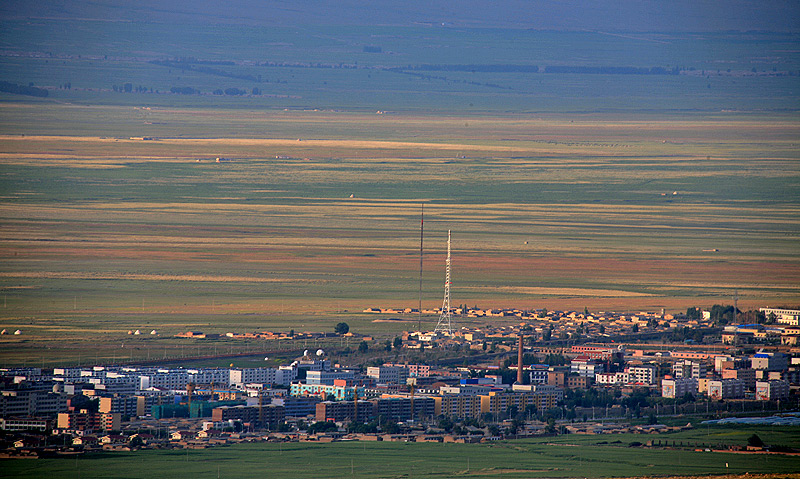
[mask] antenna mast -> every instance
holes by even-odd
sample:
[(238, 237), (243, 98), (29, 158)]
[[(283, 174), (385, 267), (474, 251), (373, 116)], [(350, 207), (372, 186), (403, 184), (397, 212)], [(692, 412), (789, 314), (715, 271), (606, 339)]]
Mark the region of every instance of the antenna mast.
[(446, 270), (445, 289), (443, 303), (439, 319), (436, 327), (434, 333), (441, 331), (448, 336), (452, 336), (453, 333), (451, 323), (452, 313), (451, 315), (450, 296), (451, 274), (451, 234), (449, 229), (448, 231), (447, 253), (446, 266)]
[(424, 202), (421, 206), (420, 231), (420, 263), (419, 286), (419, 298), (418, 321), (418, 326), (417, 331), (421, 331), (422, 302), (422, 293), (423, 271), (423, 243), (424, 221)]

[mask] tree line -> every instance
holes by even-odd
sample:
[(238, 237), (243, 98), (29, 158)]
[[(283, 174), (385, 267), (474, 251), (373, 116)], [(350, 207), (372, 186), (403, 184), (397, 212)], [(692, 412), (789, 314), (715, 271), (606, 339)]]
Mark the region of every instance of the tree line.
[[(256, 86), (249, 90), (232, 87), (224, 89), (219, 88), (212, 91), (212, 94), (217, 95), (240, 96), (249, 94), (254, 95), (262, 95), (262, 90)], [(122, 85), (112, 85), (113, 92), (124, 93), (160, 93), (160, 91), (140, 85), (136, 86), (129, 82)], [(170, 88), (169, 92), (173, 94), (188, 95), (202, 94), (201, 90), (187, 86), (174, 86)]]
[(31, 84), (27, 85), (22, 85), (4, 81), (0, 81), (0, 91), (10, 93), (30, 96), (39, 97), (47, 97), (49, 93), (47, 90), (41, 88), (35, 87)]

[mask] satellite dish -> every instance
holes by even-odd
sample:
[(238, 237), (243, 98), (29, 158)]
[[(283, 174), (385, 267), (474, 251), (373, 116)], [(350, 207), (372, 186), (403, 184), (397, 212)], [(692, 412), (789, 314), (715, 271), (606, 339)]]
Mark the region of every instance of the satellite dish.
[(324, 351), (322, 349), (318, 349), (316, 352), (316, 354), (319, 358), (320, 357), (324, 355)]
[(268, 361), (269, 359), (269, 357), (265, 357), (264, 360), (264, 361)]
[(304, 350), (303, 354), (304, 358), (306, 356), (308, 356), (308, 352), (310, 352), (308, 350)]
[(298, 361), (294, 361), (291, 363), (291, 367), (295, 367), (298, 366)]

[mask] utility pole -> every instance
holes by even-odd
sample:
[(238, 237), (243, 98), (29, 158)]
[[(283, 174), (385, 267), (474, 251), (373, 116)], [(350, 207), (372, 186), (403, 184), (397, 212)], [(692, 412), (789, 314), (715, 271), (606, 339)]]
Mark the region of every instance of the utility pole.
[(422, 302), (422, 293), (423, 271), (423, 244), (424, 222), (424, 202), (421, 206), (420, 231), (420, 263), (419, 286), (419, 293), (418, 316), (418, 326), (417, 331), (421, 331)]

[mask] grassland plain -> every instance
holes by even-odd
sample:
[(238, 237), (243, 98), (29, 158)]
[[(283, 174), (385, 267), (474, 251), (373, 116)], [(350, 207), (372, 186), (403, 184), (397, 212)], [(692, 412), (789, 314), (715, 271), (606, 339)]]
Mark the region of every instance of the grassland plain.
[[(786, 33), (647, 33), (612, 35), (602, 32), (560, 32), (511, 29), (400, 27), (269, 27), (123, 22), (64, 19), (15, 20), (6, 17), (0, 37), (0, 70), (4, 80), (45, 87), (56, 101), (88, 105), (111, 104), (135, 106), (241, 108), (288, 108), (476, 113), (515, 111), (539, 112), (622, 111), (795, 111), (798, 107), (800, 58), (794, 48), (798, 35)], [(549, 67), (681, 69), (681, 75), (543, 73)], [(246, 96), (211, 93), (233, 88), (247, 92)], [(189, 88), (201, 94), (168, 94), (174, 88)], [(381, 46), (381, 53), (366, 52), (364, 46)], [(135, 93), (117, 93), (127, 82)], [(4, 102), (15, 98), (2, 95)]]
[[(396, 335), (404, 323), (375, 323), (373, 316), (356, 313), (371, 305), (415, 306), (417, 298), (419, 208), (427, 207), (424, 307), (439, 306), (445, 231), (454, 230), (454, 302), (491, 307), (683, 310), (728, 301), (737, 289), (742, 307), (798, 303), (798, 101), (796, 34), (784, 33), (607, 33), (428, 27), (262, 27), (240, 25), (63, 19), (59, 10), (52, 18), (0, 19), (0, 80), (46, 87), (48, 99), (0, 93), (0, 327), (24, 334), (0, 336), (0, 365), (87, 360), (78, 340), (102, 344), (95, 359), (144, 358), (180, 345), (168, 337), (183, 330), (327, 329), (345, 320), (357, 331), (384, 337)], [(681, 74), (608, 74), (614, 68), (675, 69)], [(545, 73), (547, 66), (606, 69), (601, 73)], [(127, 336), (135, 329), (160, 331), (157, 337)], [(168, 93), (174, 88), (201, 92), (187, 95)]]
[[(796, 457), (785, 455), (754, 455), (693, 451), (703, 446), (744, 445), (754, 432), (778, 444), (797, 447), (797, 436), (792, 428), (755, 429), (747, 428), (709, 428), (668, 435), (563, 436), (468, 445), (463, 444), (399, 443), (383, 442), (250, 444), (191, 451), (145, 451), (91, 455), (77, 458), (4, 461), (4, 470), (15, 477), (39, 477), (48, 476), (94, 478), (145, 478), (157, 474), (166, 477), (207, 477), (240, 478), (256, 476), (310, 478), (345, 477), (393, 478), (414, 477), (493, 477), (516, 478), (543, 477), (608, 477), (745, 474), (797, 474)], [(670, 446), (655, 448), (628, 447), (632, 442), (664, 441)]]
[(168, 108), (132, 109), (121, 106), (84, 106), (31, 103), (4, 105), (0, 180), (2, 327), (24, 333), (0, 338), (0, 358), (7, 364), (76, 360), (81, 350), (64, 346), (66, 338), (127, 345), (129, 351), (105, 351), (111, 357), (144, 358), (176, 343), (163, 337), (129, 337), (128, 329), (157, 330), (165, 337), (191, 328), (214, 332), (273, 329), (321, 330), (343, 320), (360, 332), (392, 337), (404, 324), (373, 323), (373, 316), (356, 313), (369, 306), (415, 306), (418, 288), (418, 228), (421, 202), (426, 208), (424, 307), (436, 307), (440, 300), (446, 230), (454, 230), (454, 302), (496, 307), (678, 310), (728, 301), (737, 289), (742, 307), (797, 303), (799, 283), (797, 121), (793, 113), (680, 115), (616, 114), (377, 115), (354, 112)]

